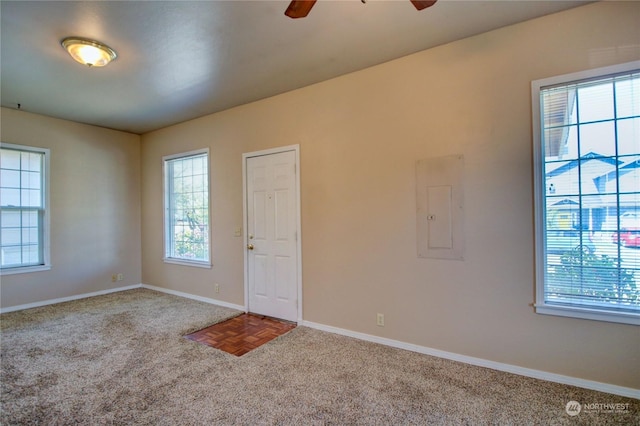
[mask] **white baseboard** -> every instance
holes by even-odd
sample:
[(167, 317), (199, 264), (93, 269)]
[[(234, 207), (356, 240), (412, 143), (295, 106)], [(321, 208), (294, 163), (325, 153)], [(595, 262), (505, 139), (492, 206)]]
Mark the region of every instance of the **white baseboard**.
[(230, 303), (214, 299), (174, 290), (164, 288), (146, 284), (139, 285), (144, 288), (173, 295), (182, 297), (203, 302), (246, 312), (245, 306)]
[(547, 372), (468, 356), (440, 350), (367, 334), (307, 321), (303, 321), (300, 325), (328, 332), (410, 351), (469, 364), (524, 376), (583, 388), (631, 398), (640, 399), (640, 390), (567, 376)]
[(121, 287), (76, 295), (67, 297), (52, 299), (31, 303), (4, 308), (0, 308), (0, 313), (6, 313), (55, 304), (65, 302), (87, 298), (123, 291), (140, 288), (142, 284), (138, 284), (134, 285)]

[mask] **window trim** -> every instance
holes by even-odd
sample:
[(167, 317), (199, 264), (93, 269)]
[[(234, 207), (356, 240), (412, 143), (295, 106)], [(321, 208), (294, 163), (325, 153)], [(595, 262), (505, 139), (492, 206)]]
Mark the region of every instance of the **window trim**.
[(44, 167), (43, 178), (44, 191), (43, 189), (44, 205), (43, 225), (42, 238), (43, 264), (39, 265), (19, 266), (4, 268), (0, 268), (0, 276), (28, 273), (46, 271), (52, 269), (50, 250), (51, 246), (50, 241), (50, 229), (51, 231), (50, 221), (50, 149), (46, 148), (23, 145), (2, 142), (1, 147), (22, 151), (33, 152), (44, 154), (43, 169)]
[(541, 90), (551, 87), (620, 74), (624, 74), (640, 69), (640, 61), (631, 62), (573, 73), (532, 81), (531, 85), (532, 101), (532, 113), (534, 169), (534, 219), (535, 231), (534, 235), (535, 245), (535, 287), (536, 301), (533, 305), (536, 313), (542, 314), (636, 325), (640, 325), (640, 314), (621, 311), (574, 306), (564, 306), (546, 303), (544, 298), (546, 261), (544, 242), (545, 238), (546, 220), (545, 197), (546, 184), (544, 173), (544, 156), (541, 134), (542, 124), (540, 94)]
[[(196, 150), (163, 156), (162, 160), (163, 182), (163, 262), (165, 263), (211, 269), (212, 265), (212, 247), (211, 243), (212, 239), (211, 220), (211, 163), (210, 159), (209, 148), (204, 148)], [(192, 260), (170, 257), (168, 255), (167, 238), (167, 234), (169, 226), (168, 218), (169, 204), (169, 199), (168, 195), (169, 187), (167, 168), (168, 162), (176, 159), (196, 156), (206, 154), (207, 161), (206, 162), (207, 166), (208, 196), (207, 204), (208, 210), (208, 221), (207, 225), (208, 231), (208, 260), (204, 261), (198, 260)]]

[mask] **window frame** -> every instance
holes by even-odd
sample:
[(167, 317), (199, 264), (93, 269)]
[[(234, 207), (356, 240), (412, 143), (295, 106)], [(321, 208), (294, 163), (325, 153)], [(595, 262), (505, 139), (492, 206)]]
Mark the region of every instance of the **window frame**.
[[(196, 150), (164, 156), (162, 160), (163, 174), (163, 260), (165, 263), (204, 268), (212, 268), (211, 225), (211, 181), (209, 148), (204, 148)], [(169, 213), (171, 201), (169, 193), (171, 186), (169, 180), (168, 166), (171, 161), (204, 155), (206, 155), (206, 161), (207, 171), (206, 175), (207, 187), (207, 232), (208, 236), (207, 247), (208, 256), (207, 260), (196, 260), (170, 256), (169, 238), (170, 228), (170, 217)]]
[(46, 148), (15, 144), (2, 142), (0, 148), (4, 148), (24, 152), (31, 152), (44, 155), (42, 164), (43, 170), (41, 174), (43, 190), (42, 191), (43, 202), (42, 229), (39, 234), (41, 241), (42, 257), (42, 264), (36, 265), (15, 266), (2, 268), (0, 266), (0, 276), (28, 273), (50, 270), (52, 267), (51, 263), (50, 242), (50, 232), (51, 228), (50, 223), (50, 149)]
[(640, 325), (640, 313), (636, 313), (598, 308), (550, 304), (545, 301), (545, 292), (546, 284), (545, 280), (547, 264), (545, 241), (546, 229), (546, 198), (545, 161), (544, 142), (542, 138), (542, 107), (540, 99), (540, 94), (543, 89), (555, 86), (559, 86), (628, 73), (640, 70), (640, 61), (631, 62), (536, 80), (531, 83), (532, 102), (534, 171), (535, 269), (535, 287), (536, 301), (534, 305), (535, 313), (575, 318), (627, 324)]

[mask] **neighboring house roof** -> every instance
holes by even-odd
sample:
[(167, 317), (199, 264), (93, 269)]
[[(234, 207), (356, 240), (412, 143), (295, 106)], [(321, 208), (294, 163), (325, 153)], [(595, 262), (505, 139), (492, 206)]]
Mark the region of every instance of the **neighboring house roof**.
[(623, 194), (621, 198), (626, 204), (631, 203), (632, 198), (637, 204), (637, 201), (640, 197), (638, 193), (640, 188), (640, 156), (630, 157), (628, 162), (622, 166), (618, 168), (617, 175), (615, 171), (611, 172), (603, 177), (602, 181), (606, 181), (606, 186), (602, 192), (610, 193), (619, 192)]
[[(618, 175), (621, 176), (634, 170), (640, 168), (640, 156), (633, 156), (628, 158), (628, 163), (618, 168)], [(615, 179), (616, 170), (614, 170), (610, 172), (606, 175), (608, 181)]]
[(547, 208), (550, 208), (560, 210), (578, 210), (581, 208), (597, 208), (614, 205), (616, 205), (607, 199), (596, 194), (582, 197), (581, 202), (573, 201), (573, 197), (553, 198), (547, 197)]
[(555, 177), (564, 173), (578, 166), (580, 162), (584, 163), (585, 161), (594, 160), (600, 161), (612, 166), (615, 166), (623, 162), (610, 157), (604, 157), (594, 152), (590, 152), (579, 158), (569, 161), (562, 165), (550, 171), (546, 174), (547, 178)]
[(580, 203), (577, 202), (567, 198), (563, 198), (558, 201), (551, 204), (551, 206), (555, 207), (568, 206), (579, 206)]
[[(602, 156), (594, 152), (590, 152), (579, 159), (568, 161), (547, 164), (549, 170), (546, 174), (548, 185), (547, 191), (551, 190), (547, 199), (549, 207), (557, 209), (572, 209), (581, 204), (576, 201), (572, 190), (567, 191), (569, 187), (576, 185), (568, 180), (579, 178), (575, 169), (580, 163), (582, 172), (582, 188), (584, 196), (581, 203), (582, 207), (590, 208), (589, 206), (600, 207), (617, 205), (618, 201), (605, 194), (614, 194), (618, 192), (624, 194), (619, 198), (620, 205), (638, 205), (640, 198), (638, 188), (640, 188), (640, 156), (636, 155), (621, 158), (625, 160)], [(554, 179), (555, 185), (549, 180), (571, 172), (575, 174), (567, 179)], [(565, 187), (558, 191), (557, 196), (553, 196), (559, 183)], [(591, 161), (601, 162), (600, 167)], [(591, 182), (594, 186), (590, 187)]]

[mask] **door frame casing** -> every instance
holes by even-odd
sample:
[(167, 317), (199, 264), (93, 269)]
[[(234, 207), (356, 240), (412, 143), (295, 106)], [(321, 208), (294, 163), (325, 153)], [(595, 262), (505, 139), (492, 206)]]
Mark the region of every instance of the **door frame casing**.
[(245, 311), (249, 312), (248, 252), (246, 247), (249, 244), (247, 231), (248, 227), (247, 178), (247, 162), (249, 158), (258, 157), (292, 151), (295, 153), (295, 184), (296, 206), (295, 220), (296, 226), (296, 258), (297, 312), (297, 324), (302, 323), (303, 318), (302, 309), (303, 305), (302, 294), (302, 243), (300, 184), (300, 144), (296, 144), (263, 150), (250, 152), (242, 154), (243, 203), (243, 257), (244, 303)]

